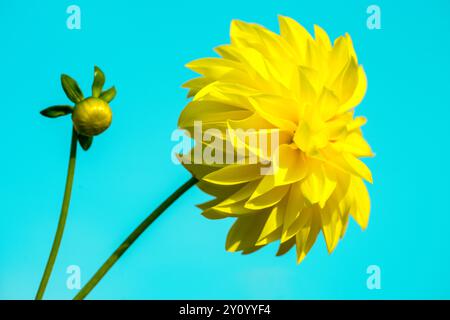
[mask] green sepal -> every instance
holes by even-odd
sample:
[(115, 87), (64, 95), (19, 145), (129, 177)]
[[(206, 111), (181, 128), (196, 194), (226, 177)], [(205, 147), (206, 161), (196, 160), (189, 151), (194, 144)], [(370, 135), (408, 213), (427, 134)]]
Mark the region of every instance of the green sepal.
[(91, 136), (86, 136), (78, 134), (78, 140), (80, 145), (84, 151), (87, 151), (91, 146), (93, 142), (93, 137)]
[(75, 80), (69, 76), (62, 73), (61, 78), (61, 83), (64, 91), (66, 95), (72, 102), (77, 103), (83, 100), (83, 94), (80, 88)]
[(68, 115), (72, 113), (74, 109), (70, 106), (66, 105), (58, 105), (56, 106), (52, 106), (40, 111), (40, 114), (46, 117), (51, 118), (55, 118)]
[(107, 102), (108, 103), (114, 99), (116, 95), (116, 90), (114, 86), (109, 89), (105, 91), (100, 94), (99, 98)]
[(104, 83), (105, 83), (105, 76), (101, 69), (96, 66), (94, 68), (94, 80), (92, 86), (92, 96), (98, 98), (100, 95), (102, 91)]

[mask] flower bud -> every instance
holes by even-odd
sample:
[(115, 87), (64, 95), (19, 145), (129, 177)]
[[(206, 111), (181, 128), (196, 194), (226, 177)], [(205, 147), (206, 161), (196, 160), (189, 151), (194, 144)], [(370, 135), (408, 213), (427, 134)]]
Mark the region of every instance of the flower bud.
[(72, 120), (76, 131), (80, 134), (86, 136), (94, 136), (98, 135), (104, 131), (110, 126), (112, 119), (112, 112), (107, 102), (101, 99), (93, 97), (90, 97), (76, 104), (75, 108), (72, 114)]

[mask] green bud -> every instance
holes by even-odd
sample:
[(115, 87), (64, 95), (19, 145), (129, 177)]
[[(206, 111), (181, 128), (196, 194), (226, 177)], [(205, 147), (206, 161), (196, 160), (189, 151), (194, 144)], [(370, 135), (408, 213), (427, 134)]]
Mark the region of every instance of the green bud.
[(72, 120), (76, 131), (81, 135), (89, 137), (98, 135), (106, 130), (110, 126), (112, 119), (112, 112), (107, 102), (101, 99), (93, 97), (90, 97), (76, 104), (72, 116)]

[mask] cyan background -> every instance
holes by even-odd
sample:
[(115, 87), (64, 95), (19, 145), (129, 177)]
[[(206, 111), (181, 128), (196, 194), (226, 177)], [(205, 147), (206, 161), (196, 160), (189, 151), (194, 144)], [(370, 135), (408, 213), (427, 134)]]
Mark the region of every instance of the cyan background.
[[(278, 31), (277, 14), (290, 15), (311, 30), (314, 23), (321, 25), (334, 38), (349, 31), (369, 80), (368, 93), (358, 111), (370, 119), (363, 132), (378, 156), (367, 161), (373, 172), (374, 184), (369, 187), (373, 205), (369, 228), (363, 233), (352, 220), (346, 236), (331, 257), (327, 254), (322, 236), (302, 265), (296, 265), (294, 251), (282, 257), (275, 257), (276, 246), (272, 245), (254, 254), (246, 256), (225, 252), (224, 241), (232, 220), (207, 221), (194, 206), (208, 198), (197, 189), (192, 189), (178, 201), (138, 240), (89, 297), (99, 299), (221, 298), (226, 299), (307, 299), (450, 298), (450, 259), (449, 248), (450, 210), (447, 203), (450, 177), (448, 166), (449, 148), (450, 85), (449, 2), (445, 0), (410, 1), (299, 1), (230, 0), (226, 1), (12, 1), (0, 0), (0, 131), (1, 141), (0, 174), (0, 299), (33, 298), (48, 256), (60, 209), (67, 165), (71, 129), (69, 118), (50, 120), (39, 115), (41, 108), (68, 102), (59, 84), (59, 75), (64, 72), (74, 76), (86, 92), (91, 86), (93, 65), (98, 64), (107, 74), (107, 85), (117, 85), (118, 95), (112, 104), (114, 119), (112, 127), (96, 140), (89, 153), (79, 152), (71, 207), (65, 234), (46, 298), (72, 298), (76, 292), (66, 289), (66, 267), (73, 264), (81, 266), (83, 284), (134, 227), (161, 201), (190, 176), (183, 168), (172, 164), (169, 153), (175, 144), (169, 139), (186, 100), (186, 91), (179, 86), (194, 75), (183, 66), (188, 61), (213, 54), (212, 47), (229, 42), (229, 22), (235, 18), (259, 23)], [(382, 30), (367, 30), (365, 9), (374, 2), (382, 9)], [(81, 7), (82, 30), (66, 29), (66, 9), (71, 3)], [(373, 263), (381, 267), (381, 290), (368, 290), (366, 268)]]

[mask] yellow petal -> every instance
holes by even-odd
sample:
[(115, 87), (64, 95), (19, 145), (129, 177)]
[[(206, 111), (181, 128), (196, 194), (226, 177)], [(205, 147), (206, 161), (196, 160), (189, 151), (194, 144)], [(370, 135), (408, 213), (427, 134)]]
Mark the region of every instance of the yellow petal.
[(347, 136), (348, 132), (347, 126), (352, 120), (353, 115), (349, 112), (346, 113), (338, 115), (336, 115), (331, 119), (327, 121), (324, 131), (326, 131), (328, 138), (332, 141), (337, 141), (341, 140)]
[(276, 254), (278, 256), (284, 255), (285, 254), (296, 244), (296, 240), (294, 236), (293, 238), (292, 238), (285, 242), (281, 242), (278, 250)]
[(317, 104), (320, 111), (321, 119), (325, 121), (326, 121), (335, 116), (339, 108), (339, 101), (335, 94), (330, 90), (324, 87), (318, 100)]
[(328, 68), (329, 70), (326, 84), (331, 86), (331, 81), (335, 79), (336, 77), (345, 67), (348, 64), (351, 57), (349, 51), (349, 47), (348, 42), (346, 38), (341, 36), (335, 40), (334, 45), (329, 55)]
[(258, 214), (250, 216), (245, 216), (237, 218), (235, 222), (231, 228), (228, 234), (226, 244), (226, 250), (233, 252), (241, 250), (250, 249), (254, 247), (257, 240), (263, 228), (268, 217), (268, 214)]
[(290, 48), (286, 46), (281, 37), (275, 33), (255, 23), (248, 23), (238, 20), (234, 20), (233, 19), (230, 30), (231, 43), (239, 47), (248, 47), (253, 48), (265, 54), (265, 55), (274, 59), (278, 59), (282, 58), (286, 59), (290, 58), (291, 53)]
[(358, 63), (358, 61), (356, 53), (354, 49), (353, 42), (349, 34), (347, 32), (345, 35), (345, 39), (346, 39), (349, 51), (351, 57), (355, 59), (356, 63)]
[(362, 161), (358, 159), (354, 156), (348, 153), (344, 153), (343, 156), (345, 160), (354, 171), (359, 176), (363, 178), (367, 181), (371, 183), (373, 183), (372, 175), (370, 170)]
[(219, 198), (224, 199), (236, 192), (242, 186), (238, 185), (225, 185), (227, 186), (214, 184), (205, 181), (200, 178), (198, 178), (199, 180), (196, 185), (199, 189), (208, 194), (215, 197)]
[(354, 219), (355, 219), (362, 229), (366, 229), (368, 224), (370, 212), (370, 198), (366, 187), (361, 178), (353, 177), (351, 181), (350, 189), (353, 194), (354, 198), (354, 205), (350, 208), (350, 213)]
[(321, 210), (320, 209), (320, 214), (322, 225), (322, 230), (326, 243), (329, 254), (334, 250), (338, 243), (343, 227), (339, 212), (338, 212), (336, 207), (328, 207), (328, 206)]
[[(249, 209), (256, 210), (271, 207), (281, 201), (287, 193), (289, 189), (289, 186), (279, 186), (274, 188), (268, 192), (255, 196), (253, 196), (246, 202), (245, 207)], [(257, 193), (257, 191), (254, 192)]]
[(228, 205), (226, 206), (216, 206), (212, 208), (211, 209), (222, 214), (224, 214), (228, 216), (229, 217), (238, 217), (250, 214), (258, 214), (263, 210), (255, 210), (248, 208), (245, 206), (246, 202), (242, 201), (237, 203)]
[(281, 233), (281, 228), (276, 229), (276, 230), (260, 240), (259, 238), (255, 244), (255, 246), (264, 246), (275, 241), (279, 240)]
[(224, 200), (219, 203), (218, 203), (214, 206), (220, 207), (224, 207), (249, 199), (250, 197), (255, 191), (260, 182), (258, 181), (253, 181), (246, 184), (233, 194), (229, 196)]
[(296, 241), (297, 263), (301, 263), (314, 244), (320, 231), (320, 223), (316, 221), (316, 219), (312, 215), (309, 220), (300, 230), (296, 235), (295, 239)]
[(357, 71), (357, 82), (356, 86), (352, 89), (354, 91), (353, 92), (347, 100), (343, 100), (346, 102), (340, 107), (339, 112), (343, 113), (355, 107), (361, 102), (365, 95), (367, 88), (367, 79), (364, 71), (362, 66), (360, 66)]
[(212, 165), (198, 164), (194, 163), (194, 158), (195, 157), (191, 156), (190, 160), (185, 160), (186, 155), (182, 156), (177, 155), (184, 167), (194, 176), (198, 179), (202, 179), (205, 176), (223, 167), (223, 165), (218, 165), (216, 166)]
[(250, 101), (255, 110), (266, 120), (274, 125), (279, 128), (289, 130), (293, 132), (297, 127), (296, 123), (298, 122), (298, 107), (295, 102), (284, 98), (271, 95), (264, 95), (260, 94), (249, 98)]
[(228, 196), (221, 202), (215, 205), (212, 209), (219, 212), (227, 214), (229, 216), (239, 216), (250, 213), (256, 213), (256, 211), (245, 207), (246, 202), (255, 190), (259, 183), (259, 181), (253, 181), (248, 183), (233, 194)]
[(275, 188), (274, 179), (273, 175), (266, 175), (262, 177), (257, 186), (254, 190), (249, 199), (250, 200), (252, 200), (258, 197), (267, 193)]
[(335, 145), (341, 152), (345, 152), (350, 153), (357, 157), (369, 157), (374, 155), (369, 145), (359, 132), (354, 131), (347, 136), (345, 140), (336, 142)]
[(337, 152), (333, 146), (330, 145), (326, 148), (321, 150), (321, 153), (329, 164), (334, 166), (344, 171), (358, 176), (366, 180), (371, 183), (373, 182), (372, 177), (370, 170), (363, 162), (352, 155), (348, 153), (343, 153)]
[(205, 86), (211, 83), (214, 80), (204, 77), (200, 77), (189, 80), (182, 85), (182, 87), (190, 89), (188, 94), (188, 98), (194, 96), (198, 92)]
[(349, 218), (350, 215), (347, 213), (343, 213), (345, 214), (341, 214), (341, 219), (343, 227), (342, 228), (340, 238), (341, 239), (343, 238), (348, 228)]
[(228, 120), (236, 120), (243, 119), (251, 115), (250, 111), (239, 107), (224, 104), (219, 102), (209, 101), (193, 101), (188, 104), (182, 112), (177, 125), (181, 128), (188, 128), (193, 127), (195, 121), (201, 121), (203, 125), (213, 123), (224, 123)]
[(302, 103), (307, 104), (314, 104), (317, 98), (317, 94), (313, 84), (311, 82), (310, 77), (308, 77), (308, 69), (306, 68), (298, 67), (299, 85), (299, 95)]
[(203, 211), (202, 214), (205, 218), (213, 220), (222, 219), (229, 217), (229, 216), (223, 213), (215, 211), (214, 209), (210, 208)]
[(260, 165), (244, 165), (236, 164), (234, 165), (230, 165), (208, 174), (203, 177), (203, 180), (212, 183), (223, 185), (230, 185), (239, 184), (259, 179), (261, 178)]
[(312, 204), (319, 203), (320, 206), (323, 207), (333, 191), (336, 186), (336, 178), (332, 176), (329, 172), (326, 172), (322, 165), (316, 163), (311, 161), (311, 164), (309, 164), (309, 173), (307, 177), (301, 182), (301, 189), (304, 195), (309, 201)]
[(346, 128), (348, 131), (352, 131), (361, 127), (366, 124), (367, 120), (365, 117), (359, 116), (361, 117), (357, 117), (351, 121), (351, 122), (347, 124)]
[(216, 101), (222, 103), (226, 105), (236, 106), (241, 109), (254, 110), (248, 99), (249, 96), (254, 95), (259, 92), (254, 89), (248, 87), (238, 83), (232, 83), (220, 81), (216, 81), (204, 86), (195, 96), (194, 100), (211, 100)]
[(315, 38), (319, 45), (324, 47), (325, 49), (330, 50), (331, 50), (332, 46), (331, 47), (331, 42), (329, 38), (327, 33), (319, 26), (318, 25), (314, 25)]
[(278, 156), (275, 158), (274, 163), (275, 170), (274, 175), (274, 185), (277, 186), (294, 183), (299, 181), (305, 177), (307, 173), (307, 169), (306, 160), (304, 154), (296, 147), (291, 145), (283, 144), (278, 148)]
[(306, 47), (306, 56), (304, 64), (309, 67), (318, 70), (321, 75), (321, 79), (326, 74), (327, 70), (327, 58), (324, 51), (322, 47), (318, 45), (314, 40), (308, 40)]
[(299, 213), (298, 215), (288, 228), (285, 224), (281, 236), (281, 242), (284, 242), (293, 237), (306, 225), (311, 217), (312, 216), (318, 213), (312, 212), (314, 211), (314, 207), (304, 207)]
[(283, 223), (284, 209), (284, 205), (278, 205), (273, 207), (258, 239), (258, 244), (267, 244), (265, 243), (261, 243), (262, 241), (263, 240), (276, 231), (282, 227)]
[(186, 64), (186, 68), (187, 67), (192, 70), (209, 78), (214, 79), (218, 79), (227, 73), (234, 69), (241, 69), (242, 67), (238, 62), (219, 58), (203, 58), (201, 59), (195, 60)]
[(215, 199), (210, 200), (200, 204), (198, 204), (195, 206), (204, 211), (212, 207), (213, 207), (219, 203), (223, 201), (223, 200), (219, 198), (215, 198)]
[(245, 68), (244, 71), (249, 72), (254, 79), (259, 80), (255, 83), (264, 87), (264, 80), (270, 82), (273, 78), (271, 71), (269, 67), (270, 63), (260, 51), (250, 47), (246, 48), (239, 49), (241, 63), (243, 64)]
[(305, 207), (305, 199), (302, 192), (300, 183), (295, 183), (291, 185), (291, 186), (285, 210), (283, 228), (281, 241), (284, 242), (292, 237), (296, 230), (292, 230), (291, 227), (296, 220), (300, 215)]
[(236, 54), (238, 52), (234, 49), (236, 48), (232, 45), (228, 44), (226, 45), (222, 45), (215, 48), (214, 49), (219, 55), (226, 59), (232, 60), (238, 62), (240, 62), (240, 55)]
[(305, 50), (308, 40), (312, 41), (313, 40), (311, 36), (306, 29), (297, 22), (291, 18), (279, 15), (280, 35), (289, 43), (296, 53), (300, 63), (305, 61)]
[(294, 135), (293, 140), (296, 146), (300, 149), (307, 155), (312, 155), (317, 153), (319, 149), (324, 148), (329, 142), (329, 137), (327, 128), (324, 122), (320, 118), (320, 114), (317, 108), (308, 108), (304, 118), (300, 123)]

